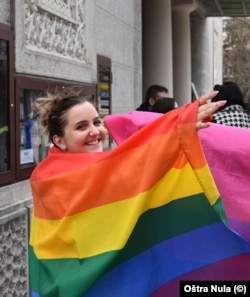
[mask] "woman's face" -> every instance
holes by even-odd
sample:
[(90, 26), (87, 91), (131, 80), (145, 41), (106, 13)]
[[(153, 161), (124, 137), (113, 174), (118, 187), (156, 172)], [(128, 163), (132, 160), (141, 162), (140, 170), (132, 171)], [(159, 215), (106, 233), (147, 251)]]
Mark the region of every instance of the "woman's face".
[(72, 107), (67, 111), (65, 115), (66, 119), (66, 125), (64, 129), (64, 136), (60, 137), (61, 136), (54, 135), (53, 140), (56, 145), (62, 150), (66, 152), (73, 153), (86, 153), (99, 152), (103, 151), (103, 147), (105, 139), (105, 129), (103, 126), (98, 114), (96, 110), (92, 104), (88, 102), (83, 102)]

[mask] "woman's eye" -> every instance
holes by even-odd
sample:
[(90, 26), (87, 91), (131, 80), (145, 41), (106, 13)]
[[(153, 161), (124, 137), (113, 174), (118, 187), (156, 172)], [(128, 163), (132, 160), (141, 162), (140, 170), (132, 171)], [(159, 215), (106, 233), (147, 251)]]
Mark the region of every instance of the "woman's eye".
[(100, 126), (102, 124), (101, 120), (97, 120), (93, 123), (97, 126)]
[(77, 130), (82, 130), (86, 129), (86, 125), (82, 125), (84, 124), (77, 126)]

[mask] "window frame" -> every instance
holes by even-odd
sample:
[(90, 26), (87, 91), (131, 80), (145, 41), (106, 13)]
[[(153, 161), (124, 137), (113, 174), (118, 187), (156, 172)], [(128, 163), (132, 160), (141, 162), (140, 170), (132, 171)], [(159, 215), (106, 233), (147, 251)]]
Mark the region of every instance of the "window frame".
[[(99, 66), (103, 66), (106, 67), (110, 69), (109, 76), (108, 84), (109, 86), (109, 103), (108, 114), (112, 114), (112, 85), (113, 81), (112, 72), (112, 60), (108, 57), (97, 54), (97, 85), (96, 92), (97, 104), (96, 104), (98, 112), (101, 116), (102, 120), (104, 116), (102, 116), (100, 111), (101, 103), (100, 92), (101, 94), (101, 87), (102, 81), (100, 81), (99, 74), (100, 76), (101, 67)], [(110, 135), (108, 135), (107, 142), (104, 147), (104, 150), (107, 150), (111, 148), (112, 144), (112, 140)]]
[(15, 113), (14, 90), (14, 34), (12, 29), (10, 26), (0, 23), (0, 39), (6, 40), (8, 43), (8, 98), (7, 96), (8, 104), (8, 120), (9, 142), (9, 156), (8, 154), (9, 160), (9, 170), (0, 173), (0, 186), (11, 183), (15, 178), (15, 166), (16, 162), (15, 153), (15, 149), (13, 144), (15, 140)]
[[(96, 85), (89, 85), (77, 83), (72, 83), (54, 80), (47, 80), (35, 78), (27, 77), (20, 77), (16, 76), (15, 83), (15, 99), (18, 107), (20, 106), (20, 89), (25, 89), (47, 91), (58, 89), (66, 87), (76, 86), (81, 88), (83, 93), (87, 95), (91, 95), (96, 102)], [(20, 108), (18, 108), (16, 108), (16, 119), (17, 119), (15, 128), (16, 132), (15, 144), (16, 164), (16, 180), (19, 181), (24, 180), (29, 178), (36, 165), (28, 166), (24, 168), (21, 168), (20, 159), (20, 148), (21, 150), (20, 143)]]

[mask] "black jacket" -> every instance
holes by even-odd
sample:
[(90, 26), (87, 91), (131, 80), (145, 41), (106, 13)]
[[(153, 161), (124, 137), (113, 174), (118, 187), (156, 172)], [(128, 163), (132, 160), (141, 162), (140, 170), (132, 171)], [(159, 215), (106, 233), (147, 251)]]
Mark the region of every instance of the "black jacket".
[(140, 111), (150, 111), (149, 108), (149, 104), (146, 102), (144, 102), (135, 110)]

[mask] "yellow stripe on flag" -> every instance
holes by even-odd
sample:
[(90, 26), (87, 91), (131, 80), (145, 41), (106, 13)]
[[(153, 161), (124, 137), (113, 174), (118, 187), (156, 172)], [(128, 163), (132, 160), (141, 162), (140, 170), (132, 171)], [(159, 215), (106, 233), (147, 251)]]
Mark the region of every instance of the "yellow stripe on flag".
[[(140, 194), (134, 197), (81, 212), (81, 213), (64, 218), (60, 220), (46, 220), (37, 218), (33, 216), (33, 222), (30, 240), (31, 245), (36, 244), (34, 247), (37, 257), (41, 259), (70, 258), (83, 258), (93, 256), (102, 253), (123, 248), (131, 234), (140, 216), (149, 209), (160, 207), (174, 200), (194, 195), (203, 192), (199, 183), (194, 177), (194, 173), (188, 163), (183, 169), (172, 169), (153, 187), (148, 191)], [(211, 192), (210, 199), (210, 203), (214, 204), (220, 195), (217, 192)], [(206, 175), (208, 169), (206, 165), (203, 169), (198, 169), (199, 173)]]

